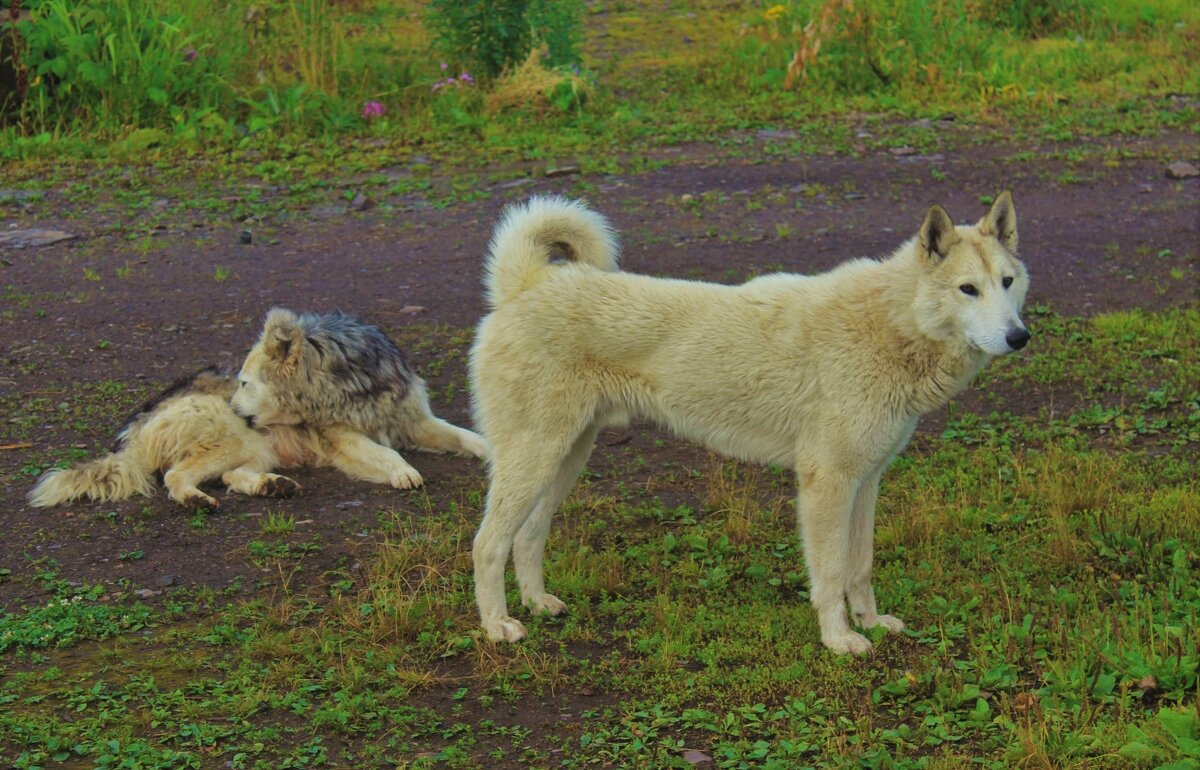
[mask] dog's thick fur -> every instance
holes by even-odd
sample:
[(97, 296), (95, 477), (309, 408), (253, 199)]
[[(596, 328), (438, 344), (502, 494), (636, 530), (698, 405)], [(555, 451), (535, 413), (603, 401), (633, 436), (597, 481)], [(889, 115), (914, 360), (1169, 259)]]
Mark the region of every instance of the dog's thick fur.
[[(379, 328), (342, 313), (300, 315), (278, 307), (268, 313), (260, 339), (250, 351), (239, 374), (239, 387), (231, 400), (234, 410), (259, 426), (275, 430), (291, 425), (319, 429), (321, 444), (315, 458), (307, 445), (280, 448), (280, 457), (286, 463), (332, 465), (352, 477), (405, 489), (421, 486), (422, 477), (394, 448), (403, 446), (431, 452), (455, 452), (487, 459), (490, 447), (479, 435), (436, 418), (430, 410), (424, 382), (409, 366), (402, 352)], [(292, 448), (301, 450), (301, 457), (291, 456)]]
[[(507, 614), (503, 571), (511, 549), (523, 603), (534, 613), (560, 614), (566, 605), (544, 589), (542, 561), (550, 521), (590, 454), (598, 428), (634, 417), (650, 418), (683, 436), (735, 458), (794, 467), (799, 487), (798, 516), (822, 642), (837, 653), (864, 652), (871, 644), (848, 626), (846, 601), (861, 626), (901, 630), (901, 620), (878, 613), (871, 581), (874, 510), (880, 475), (910, 437), (919, 416), (948, 402), (992, 357), (1024, 346), (1029, 336), (1018, 315), (1028, 286), (1027, 272), (1018, 258), (1015, 207), (1006, 191), (975, 226), (956, 226), (941, 206), (930, 208), (917, 234), (884, 261), (858, 259), (818, 276), (775, 274), (736, 287), (618, 272), (616, 239), (603, 218), (580, 204), (557, 198), (537, 198), (507, 211), (490, 244), (486, 283), (492, 311), (481, 323), (470, 360), (477, 424), (494, 449), (485, 516), (474, 542), (476, 596), (483, 626), (489, 639), (516, 641), (526, 636), (524, 626)], [(552, 262), (551, 255), (565, 247), (568, 261)]]
[[(157, 489), (156, 476), (161, 473), (171, 499), (185, 506), (215, 508), (219, 503), (198, 488), (201, 483), (219, 477), (231, 491), (260, 496), (289, 497), (300, 488), (292, 479), (269, 472), (280, 465), (274, 443), (281, 437), (270, 431), (256, 431), (230, 408), (229, 400), (238, 386), (234, 373), (212, 367), (180, 380), (135, 413), (119, 433), (113, 453), (69, 469), (55, 469), (45, 473), (28, 497), (33, 506), (48, 506), (83, 498), (104, 502), (124, 499), (137, 495), (152, 496)], [(287, 438), (291, 444), (306, 437), (307, 433)]]
[(407, 489), (421, 485), (421, 476), (391, 446), (405, 445), (429, 451), (453, 451), (487, 458), (488, 446), (478, 435), (439, 420), (430, 411), (423, 381), (410, 368), (401, 351), (381, 330), (345, 314), (301, 315), (275, 308), (268, 314), (261, 337), (248, 356), (240, 374), (208, 369), (177, 383), (137, 412), (120, 434), (116, 452), (72, 469), (49, 471), (29, 495), (32, 505), (46, 506), (81, 498), (108, 501), (155, 493), (155, 476), (161, 472), (171, 499), (190, 507), (216, 508), (218, 501), (197, 488), (205, 481), (219, 477), (231, 491), (252, 495), (285, 497), (300, 489), (295, 481), (268, 471), (297, 466), (334, 467), (355, 478)]

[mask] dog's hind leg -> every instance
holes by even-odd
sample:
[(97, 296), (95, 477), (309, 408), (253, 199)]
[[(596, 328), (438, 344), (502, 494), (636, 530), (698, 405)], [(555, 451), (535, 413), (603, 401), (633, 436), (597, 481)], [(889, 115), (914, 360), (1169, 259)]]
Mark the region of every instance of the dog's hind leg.
[[(476, 597), (482, 626), (491, 641), (519, 641), (527, 635), (524, 626), (508, 614), (505, 597), (504, 578), (505, 567), (516, 537), (541, 499), (549, 493), (574, 447), (578, 432), (572, 429), (562, 441), (530, 433), (513, 442), (511, 435), (504, 447), (497, 447), (491, 470), (485, 515), (474, 540), (473, 553)], [(531, 547), (539, 541), (544, 545), (544, 536), (539, 537), (540, 526), (535, 525), (526, 538), (525, 547)], [(526, 552), (524, 562), (527, 566), (533, 560)]]
[(866, 638), (850, 629), (847, 619), (845, 593), (852, 509), (858, 484), (858, 479), (816, 463), (802, 460), (797, 465), (798, 493), (798, 516), (803, 539), (805, 558), (810, 580), (810, 597), (818, 616), (822, 642), (833, 651), (841, 654), (866, 652), (872, 646)]
[(218, 501), (200, 490), (198, 484), (218, 476), (235, 460), (225, 450), (208, 448), (194, 451), (170, 468), (164, 475), (163, 480), (171, 499), (189, 508), (219, 508)]
[(552, 482), (539, 498), (531, 513), (518, 531), (513, 544), (513, 561), (523, 604), (534, 614), (560, 615), (567, 610), (566, 604), (545, 591), (543, 563), (546, 542), (553, 515), (568, 495), (592, 451), (597, 431), (596, 427), (589, 427), (578, 439), (559, 467)]
[(411, 429), (410, 433), (411, 439), (419, 449), (431, 452), (449, 452), (472, 455), (480, 459), (487, 459), (491, 456), (490, 445), (481, 436), (469, 430), (455, 426), (433, 415), (427, 411)]
[(849, 534), (849, 557), (847, 565), (845, 593), (852, 613), (860, 625), (867, 628), (883, 626), (893, 633), (904, 629), (904, 622), (890, 615), (878, 615), (871, 579), (873, 556), (873, 541), (875, 510), (880, 479), (883, 471), (882, 467), (861, 483), (855, 496)]

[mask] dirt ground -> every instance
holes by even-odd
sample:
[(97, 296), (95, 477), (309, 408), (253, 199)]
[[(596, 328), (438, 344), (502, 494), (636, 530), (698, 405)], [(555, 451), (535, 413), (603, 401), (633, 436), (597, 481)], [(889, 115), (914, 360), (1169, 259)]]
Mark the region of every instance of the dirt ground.
[[(1200, 179), (1173, 181), (1163, 173), (1169, 161), (1198, 159), (1194, 136), (1170, 135), (1114, 143), (1127, 156), (1106, 162), (1096, 153), (1076, 163), (1055, 159), (1071, 147), (977, 147), (925, 155), (880, 150), (857, 158), (823, 155), (785, 160), (714, 158), (715, 147), (688, 147), (666, 152), (664, 168), (625, 176), (532, 176), (489, 186), (487, 197), (438, 209), (419, 196), (381, 198), (372, 209), (349, 213), (334, 205), (248, 223), (184, 217), (156, 233), (150, 246), (133, 244), (119, 232), (144, 214), (107, 207), (66, 206), (55, 190), (33, 202), (0, 202), (0, 228), (55, 227), (80, 237), (47, 247), (0, 250), (0, 516), (2, 520), (0, 609), (44, 600), (47, 588), (37, 575), (51, 568), (64, 580), (110, 585), (114, 594), (139, 590), (151, 602), (177, 588), (206, 587), (237, 597), (271, 589), (278, 578), (256, 566), (247, 545), (260, 537), (265, 513), (282, 510), (297, 521), (296, 541), (321, 545), (294, 581), (318, 581), (331, 570), (350, 568), (370, 552), (380, 510), (419, 515), (484, 488), (483, 469), (474, 459), (415, 455), (410, 458), (428, 483), (424, 491), (406, 492), (350, 481), (331, 471), (291, 471), (304, 487), (300, 497), (283, 502), (223, 496), (224, 506), (200, 525), (164, 497), (33, 510), (24, 501), (39, 468), (75, 449), (91, 456), (108, 449), (126, 413), (161, 385), (210, 363), (235, 363), (251, 343), (269, 307), (352, 311), (394, 333), (430, 382), (435, 412), (459, 424), (470, 424), (465, 386), (465, 331), (482, 316), (480, 257), (503, 204), (537, 192), (583, 195), (612, 219), (622, 237), (626, 270), (735, 283), (762, 271), (820, 271), (850, 257), (884, 255), (914, 233), (928, 204), (941, 201), (957, 221), (975, 220), (987, 210), (980, 198), (1009, 187), (1016, 196), (1022, 256), (1033, 275), (1029, 302), (1069, 316), (1120, 309), (1176, 306), (1196, 301), (1200, 246)], [(620, 451), (643, 451), (649, 462), (708, 468), (707, 453), (647, 429), (603, 435), (593, 465), (620, 461)], [(252, 230), (252, 244), (242, 243), (241, 230)]]

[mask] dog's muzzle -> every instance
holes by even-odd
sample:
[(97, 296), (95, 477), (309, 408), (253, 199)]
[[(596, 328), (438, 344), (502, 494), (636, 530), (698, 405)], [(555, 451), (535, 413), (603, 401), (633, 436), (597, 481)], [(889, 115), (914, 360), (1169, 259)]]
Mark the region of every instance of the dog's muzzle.
[(1031, 333), (1024, 327), (1010, 330), (1006, 336), (1006, 342), (1011, 349), (1015, 350), (1019, 350), (1025, 347), (1031, 337)]

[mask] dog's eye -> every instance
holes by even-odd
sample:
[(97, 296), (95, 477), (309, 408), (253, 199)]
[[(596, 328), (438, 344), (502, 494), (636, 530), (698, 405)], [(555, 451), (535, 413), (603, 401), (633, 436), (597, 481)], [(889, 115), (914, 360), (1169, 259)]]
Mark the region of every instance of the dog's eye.
[(1008, 289), (1012, 284), (1014, 279), (1010, 276), (1005, 276), (1002, 281), (1002, 284), (1005, 289)]
[(977, 296), (978, 292), (977, 288), (972, 284), (967, 283), (960, 285), (960, 291), (969, 296)]

